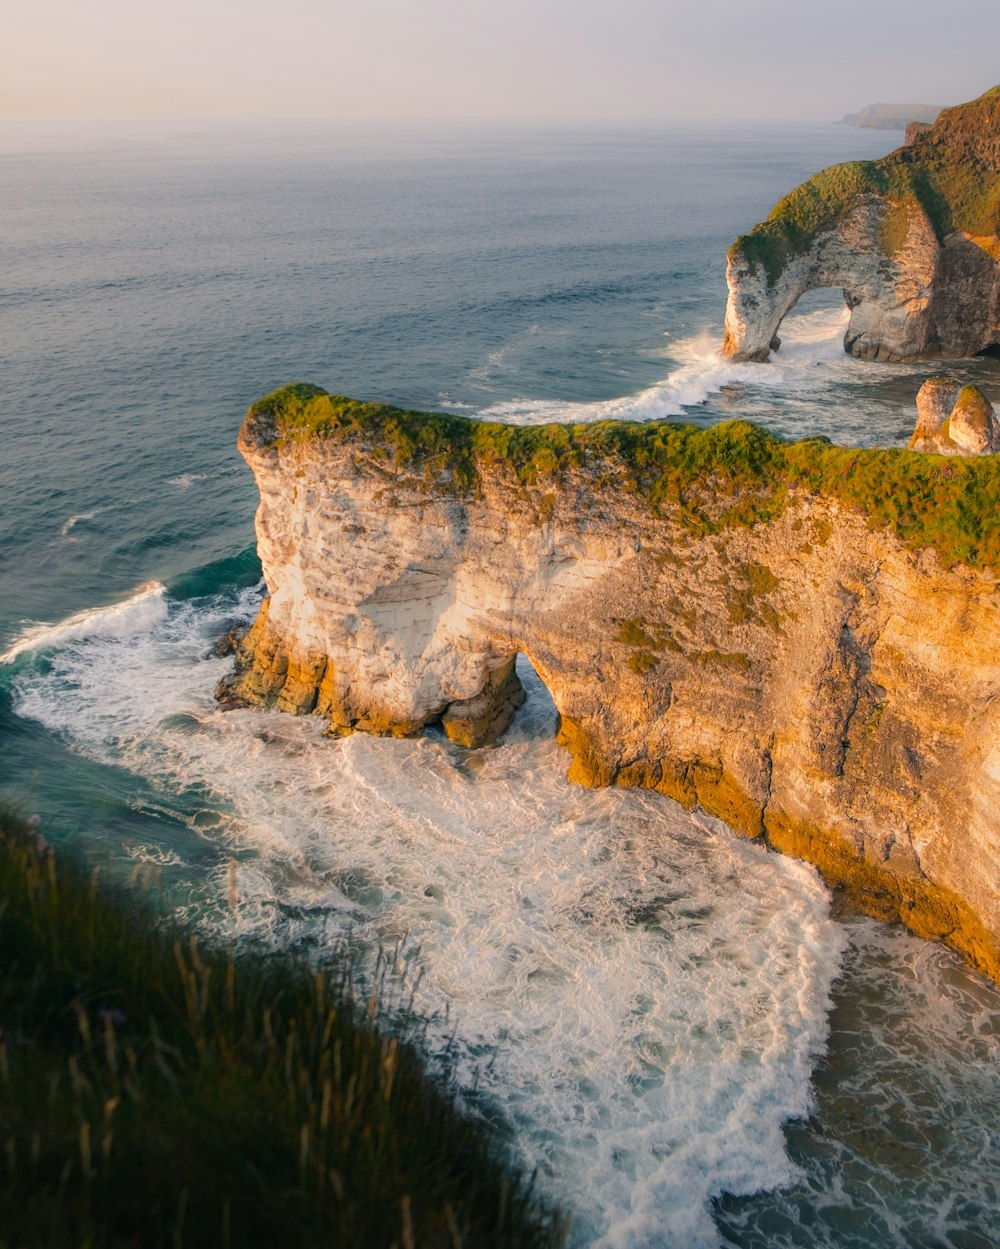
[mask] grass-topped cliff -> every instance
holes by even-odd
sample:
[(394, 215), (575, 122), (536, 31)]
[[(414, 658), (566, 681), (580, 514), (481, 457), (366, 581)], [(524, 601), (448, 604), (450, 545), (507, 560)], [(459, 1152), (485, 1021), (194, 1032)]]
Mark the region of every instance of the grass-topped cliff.
[(556, 1246), (561, 1240), (557, 1226), (523, 1184), (512, 1179), (481, 1124), (463, 1115), (425, 1075), (415, 1047), (373, 1023), (373, 1014), (355, 1005), (344, 965), (314, 974), (293, 958), (257, 958), (207, 949), (188, 934), (158, 925), (139, 898), (102, 892), (11, 809), (0, 806), (0, 1246), (16, 1249), (150, 1249), (339, 1246), (364, 1248)]
[(315, 385), (294, 384), (276, 391), (250, 407), (242, 437), (257, 447), (281, 446), (314, 440), (352, 446), (367, 465), (418, 477), (427, 488), (462, 495), (477, 491), (486, 472), (543, 498), (571, 474), (585, 472), (610, 488), (640, 494), (657, 513), (674, 508), (691, 529), (703, 532), (762, 522), (777, 516), (794, 496), (805, 493), (828, 498), (867, 517), (871, 527), (887, 530), (916, 552), (932, 547), (946, 566), (959, 563), (1000, 572), (1000, 458), (945, 457), (901, 450), (842, 448), (819, 438), (790, 443), (746, 422), (729, 422), (703, 429), (672, 422), (611, 422), (515, 426), (477, 421), (450, 414), (417, 412), (331, 395)]
[(917, 143), (899, 148), (879, 160), (850, 162), (826, 169), (794, 190), (777, 204), (767, 220), (736, 240), (730, 251), (762, 266), (771, 284), (780, 276), (790, 257), (807, 249), (816, 234), (834, 222), (863, 196), (878, 196), (896, 207), (887, 216), (882, 243), (888, 254), (894, 254), (906, 236), (905, 205), (916, 202), (925, 212), (940, 240), (957, 229), (986, 241), (1000, 236), (1000, 85), (968, 104), (945, 110), (928, 132)]

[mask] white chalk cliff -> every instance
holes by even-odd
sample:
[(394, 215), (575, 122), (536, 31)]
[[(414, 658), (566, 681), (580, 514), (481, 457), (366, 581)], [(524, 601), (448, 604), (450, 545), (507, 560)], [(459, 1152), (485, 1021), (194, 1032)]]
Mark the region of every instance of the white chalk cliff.
[(413, 734), (439, 719), (455, 741), (475, 746), (500, 734), (521, 697), (512, 662), (520, 651), (530, 659), (557, 703), (571, 778), (585, 784), (643, 785), (718, 815), (739, 832), (810, 860), (865, 909), (949, 942), (994, 976), (1000, 976), (1000, 532), (994, 510), (1000, 467), (994, 458), (944, 460), (903, 451), (848, 451), (817, 440), (789, 445), (741, 423), (699, 431), (666, 423), (513, 428), (360, 404), (294, 385), (252, 407), (239, 442), (261, 490), (256, 533), (269, 594), (250, 633), (237, 645), (236, 670), (219, 691), (225, 703), (257, 703), (324, 717), (333, 733)]

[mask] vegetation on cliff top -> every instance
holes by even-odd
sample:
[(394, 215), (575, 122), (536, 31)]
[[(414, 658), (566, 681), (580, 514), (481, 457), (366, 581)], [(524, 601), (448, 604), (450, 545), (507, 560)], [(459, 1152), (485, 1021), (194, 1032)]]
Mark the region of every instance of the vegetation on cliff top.
[(971, 146), (961, 143), (963, 128), (997, 130), (1000, 113), (1000, 86), (967, 105), (946, 112), (921, 144), (899, 148), (879, 160), (850, 162), (830, 167), (799, 186), (777, 204), (766, 221), (735, 240), (729, 255), (740, 252), (749, 263), (762, 265), (771, 285), (778, 279), (790, 258), (807, 250), (818, 231), (829, 227), (864, 196), (877, 196), (897, 206), (882, 240), (889, 254), (895, 254), (905, 237), (905, 205), (917, 205), (925, 211), (939, 239), (959, 228), (976, 237), (994, 237), (1000, 234), (1000, 178), (990, 164), (977, 159)]
[(460, 495), (476, 492), (484, 472), (521, 489), (545, 492), (572, 474), (586, 473), (595, 486), (640, 494), (655, 512), (672, 511), (693, 531), (714, 532), (733, 525), (765, 522), (779, 515), (793, 495), (805, 493), (829, 499), (866, 517), (870, 526), (887, 530), (915, 551), (934, 547), (944, 565), (960, 564), (1000, 571), (1000, 457), (947, 457), (901, 450), (842, 448), (818, 437), (790, 443), (746, 422), (729, 422), (703, 429), (671, 422), (611, 422), (510, 426), (439, 413), (422, 413), (330, 395), (318, 387), (295, 383), (271, 394), (249, 409), (244, 434), (262, 445), (282, 445), (317, 438), (355, 447), (360, 461), (384, 469), (387, 479), (403, 472), (428, 488)]
[(243, 958), (203, 949), (191, 937), (158, 926), (135, 897), (103, 894), (9, 808), (0, 808), (0, 1244), (15, 1249), (237, 1247), (342, 1245), (363, 1247), (554, 1246), (562, 1240), (558, 1228), (524, 1184), (509, 1178), (481, 1123), (465, 1118), (426, 1076), (414, 1045), (394, 1038), (354, 1004), (346, 971), (314, 974), (291, 958)]

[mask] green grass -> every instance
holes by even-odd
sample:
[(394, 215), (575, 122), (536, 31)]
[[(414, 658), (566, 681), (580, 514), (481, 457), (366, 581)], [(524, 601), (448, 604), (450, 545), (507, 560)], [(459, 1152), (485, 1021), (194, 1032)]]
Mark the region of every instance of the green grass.
[(828, 168), (799, 186), (777, 204), (766, 221), (735, 241), (729, 253), (740, 252), (751, 264), (762, 266), (772, 286), (792, 258), (808, 249), (817, 232), (830, 226), (863, 196), (876, 195), (891, 202), (881, 241), (888, 254), (896, 254), (905, 240), (907, 228), (906, 204), (919, 205), (926, 213), (939, 239), (958, 229), (980, 238), (1000, 235), (1000, 177), (955, 140), (955, 131), (995, 128), (1000, 88), (995, 88), (961, 110), (968, 115), (964, 122), (949, 124), (943, 143), (900, 148), (877, 161), (853, 161)]
[(0, 810), (0, 1244), (8, 1249), (210, 1247), (341, 1246), (362, 1247), (555, 1246), (562, 1238), (556, 1219), (507, 1168), (482, 1123), (465, 1116), (425, 1074), (416, 1046), (395, 1036), (354, 1004), (347, 972), (314, 973), (291, 958), (240, 958), (203, 948), (192, 937), (159, 926), (135, 896), (106, 896), (64, 859), (45, 848), (16, 812)]
[(654, 514), (669, 515), (696, 536), (777, 518), (793, 498), (805, 494), (827, 499), (863, 516), (871, 527), (891, 533), (916, 552), (932, 547), (946, 566), (962, 563), (1000, 573), (1000, 457), (945, 457), (902, 450), (841, 448), (820, 437), (789, 443), (747, 422), (729, 422), (702, 429), (671, 422), (610, 422), (520, 427), (481, 422), (454, 415), (414, 412), (327, 394), (319, 388), (297, 384), (272, 393), (249, 410), (246, 429), (263, 445), (288, 445), (313, 439), (346, 445), (359, 462), (433, 492), (473, 498), (486, 478), (538, 499), (563, 487), (582, 486), (602, 497), (617, 491), (639, 496)]

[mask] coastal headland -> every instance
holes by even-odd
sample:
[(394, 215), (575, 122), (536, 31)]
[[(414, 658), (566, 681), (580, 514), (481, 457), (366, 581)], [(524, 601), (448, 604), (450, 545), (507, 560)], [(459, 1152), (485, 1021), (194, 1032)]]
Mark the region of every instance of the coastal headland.
[(1000, 571), (999, 460), (835, 447), (822, 438), (788, 443), (741, 421), (700, 429), (667, 422), (514, 427), (363, 403), (296, 383), (251, 406), (238, 441), (260, 489), (256, 535), (269, 593), (249, 634), (235, 642), (236, 669), (218, 690), (222, 701), (322, 716), (332, 732), (411, 735), (438, 721), (452, 740), (471, 747), (497, 740), (522, 696), (513, 661), (525, 654), (553, 696), (574, 782), (647, 787), (718, 816), (739, 833), (812, 862), (861, 909), (947, 943), (1000, 980)]
[(805, 292), (820, 287), (841, 287), (851, 314), (844, 341), (847, 352), (862, 358), (894, 361), (967, 356), (1000, 348), (1000, 86), (971, 102), (942, 111), (933, 125), (912, 127), (908, 142), (879, 160), (848, 162), (824, 170), (780, 200), (767, 219), (736, 239), (728, 253), (727, 281), (729, 289), (723, 351), (740, 360), (764, 360), (779, 345), (780, 322)]

